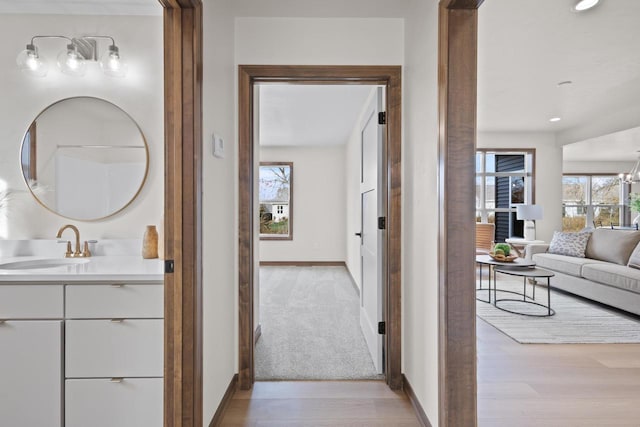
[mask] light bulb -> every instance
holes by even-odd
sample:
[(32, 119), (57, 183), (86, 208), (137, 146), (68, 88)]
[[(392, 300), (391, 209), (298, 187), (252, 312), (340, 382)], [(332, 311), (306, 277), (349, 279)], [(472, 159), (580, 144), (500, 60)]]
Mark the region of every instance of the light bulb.
[(86, 69), (86, 63), (84, 58), (77, 50), (76, 46), (72, 44), (68, 44), (66, 50), (60, 52), (57, 57), (57, 65), (63, 73), (75, 76), (83, 76)]
[(105, 74), (114, 77), (125, 77), (127, 70), (127, 65), (120, 56), (118, 47), (115, 45), (111, 45), (108, 49), (103, 55), (100, 60), (100, 65), (102, 69)]
[(16, 59), (17, 64), (21, 71), (31, 76), (42, 77), (46, 76), (48, 69), (47, 65), (38, 54), (37, 48), (32, 44), (28, 44), (25, 49), (21, 52)]

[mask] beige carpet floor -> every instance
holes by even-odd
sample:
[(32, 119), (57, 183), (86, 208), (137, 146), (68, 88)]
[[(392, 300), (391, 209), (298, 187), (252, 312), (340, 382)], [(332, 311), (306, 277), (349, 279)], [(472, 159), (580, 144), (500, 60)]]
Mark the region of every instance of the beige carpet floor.
[(260, 267), (260, 321), (262, 334), (256, 346), (255, 361), (255, 374), (257, 380), (314, 380), (363, 379), (381, 379), (376, 373), (359, 324), (359, 298), (345, 267), (269, 267)]

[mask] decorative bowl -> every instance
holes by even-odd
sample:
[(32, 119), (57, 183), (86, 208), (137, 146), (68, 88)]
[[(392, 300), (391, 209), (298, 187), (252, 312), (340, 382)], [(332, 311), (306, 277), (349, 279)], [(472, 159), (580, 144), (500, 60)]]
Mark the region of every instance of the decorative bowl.
[(489, 255), (493, 260), (501, 262), (512, 262), (516, 259), (519, 257), (516, 255), (510, 255), (506, 256), (504, 255), (500, 255), (496, 256), (493, 252), (490, 252)]

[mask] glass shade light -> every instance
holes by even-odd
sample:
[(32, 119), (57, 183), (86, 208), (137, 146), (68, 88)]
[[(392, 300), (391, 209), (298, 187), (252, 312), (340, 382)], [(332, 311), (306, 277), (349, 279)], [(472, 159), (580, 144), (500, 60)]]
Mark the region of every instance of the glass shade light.
[(62, 72), (69, 75), (78, 76), (84, 75), (86, 68), (86, 62), (84, 58), (77, 50), (76, 46), (73, 44), (68, 44), (66, 50), (60, 52), (57, 57), (57, 65)]
[(48, 66), (39, 55), (36, 46), (32, 44), (28, 44), (25, 49), (17, 56), (16, 61), (18, 66), (22, 72), (31, 76), (42, 77), (46, 76), (48, 70)]
[(108, 47), (108, 50), (102, 56), (100, 60), (100, 65), (102, 69), (105, 74), (114, 77), (125, 77), (127, 70), (127, 65), (120, 56), (118, 47), (116, 45), (112, 45)]
[(619, 177), (624, 183), (631, 184), (640, 183), (640, 156), (637, 161), (629, 173), (619, 173)]

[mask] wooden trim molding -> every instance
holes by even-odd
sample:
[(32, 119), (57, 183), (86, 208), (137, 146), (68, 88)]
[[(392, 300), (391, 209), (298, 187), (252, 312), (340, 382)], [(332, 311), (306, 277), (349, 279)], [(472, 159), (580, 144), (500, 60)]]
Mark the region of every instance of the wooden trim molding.
[(235, 374), (232, 378), (215, 413), (212, 419), (209, 424), (209, 427), (215, 427), (222, 426), (222, 421), (224, 417), (226, 411), (237, 389), (238, 379), (238, 374)]
[(239, 387), (244, 390), (251, 388), (254, 380), (254, 344), (253, 279), (254, 269), (253, 216), (254, 144), (252, 131), (253, 121), (253, 88), (255, 84), (265, 82), (276, 82), (284, 84), (378, 84), (386, 86), (387, 138), (387, 237), (386, 248), (387, 260), (384, 290), (385, 298), (383, 313), (387, 325), (385, 338), (386, 358), (385, 372), (387, 384), (393, 389), (402, 389), (401, 362), (401, 178), (402, 174), (401, 163), (401, 80), (402, 68), (398, 66), (312, 66), (276, 65), (240, 65), (238, 70), (239, 130), (239, 327)]
[(474, 234), (469, 232), (475, 221), (475, 183), (477, 56), (477, 10), (482, 0), (444, 0), (440, 2), (439, 19), (439, 55), (438, 78), (439, 128), (439, 185), (438, 192), (439, 214), (438, 270), (439, 278), (439, 426), (477, 426), (475, 292), (472, 284), (475, 280), (475, 257)]
[(410, 401), (414, 409), (416, 415), (422, 427), (433, 427), (421, 404), (404, 373), (402, 376), (403, 380), (403, 389), (405, 393)]
[(168, 427), (193, 427), (202, 425), (202, 202), (201, 192), (202, 162), (202, 6), (200, 0), (160, 0), (164, 10), (164, 44), (165, 172), (165, 259), (174, 261), (174, 272), (164, 275), (165, 302), (164, 359), (164, 425)]

